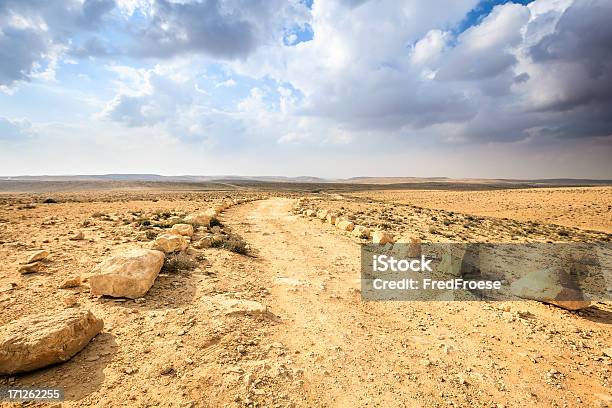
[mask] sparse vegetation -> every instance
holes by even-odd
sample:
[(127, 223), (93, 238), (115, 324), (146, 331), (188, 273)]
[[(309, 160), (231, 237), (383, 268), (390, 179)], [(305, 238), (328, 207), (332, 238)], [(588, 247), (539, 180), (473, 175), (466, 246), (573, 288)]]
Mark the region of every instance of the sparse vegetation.
[(183, 271), (190, 271), (194, 269), (199, 265), (197, 261), (189, 255), (182, 253), (166, 256), (162, 270), (162, 272), (167, 273), (175, 273)]

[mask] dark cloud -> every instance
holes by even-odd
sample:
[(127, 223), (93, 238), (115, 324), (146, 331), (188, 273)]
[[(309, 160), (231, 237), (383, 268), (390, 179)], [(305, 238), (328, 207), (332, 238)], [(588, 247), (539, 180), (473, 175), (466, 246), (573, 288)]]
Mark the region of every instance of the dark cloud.
[[(0, 85), (11, 86), (18, 81), (29, 80), (36, 69), (44, 66), (48, 62), (50, 49), (55, 45), (67, 46), (74, 33), (93, 30), (99, 27), (105, 15), (116, 6), (113, 0), (87, 0), (82, 3), (78, 1), (69, 1), (63, 2), (39, 0), (2, 0), (0, 4)], [(32, 22), (25, 25), (14, 25), (11, 21), (10, 16), (19, 16)], [(45, 25), (44, 30), (41, 24)]]
[(139, 35), (139, 44), (135, 52), (150, 56), (161, 57), (167, 57), (188, 52), (197, 52), (223, 58), (234, 58), (245, 57), (257, 46), (256, 29), (250, 21), (242, 18), (240, 14), (233, 10), (222, 10), (218, 0), (208, 0), (197, 3), (172, 3), (166, 0), (157, 0), (155, 4), (155, 13), (153, 18), (144, 30)]
[[(612, 15), (612, 3), (608, 0), (577, 0), (563, 13), (556, 26), (554, 32), (544, 37), (535, 45), (528, 50), (533, 62), (549, 67), (551, 74), (560, 76), (558, 97), (541, 109), (557, 111), (566, 111), (577, 107), (589, 105), (592, 109), (599, 110), (598, 105), (612, 106), (612, 25), (609, 20)], [(612, 134), (612, 128), (608, 128), (604, 133)]]
[(0, 32), (0, 85), (5, 85), (9, 86), (18, 81), (28, 79), (35, 67), (35, 63), (41, 59), (47, 50), (48, 46), (47, 40), (34, 31), (25, 29), (6, 28)]

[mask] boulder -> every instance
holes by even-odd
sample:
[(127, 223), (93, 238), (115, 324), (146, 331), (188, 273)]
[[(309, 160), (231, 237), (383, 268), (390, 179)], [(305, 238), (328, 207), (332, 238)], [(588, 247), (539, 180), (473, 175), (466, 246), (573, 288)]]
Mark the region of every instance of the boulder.
[(353, 231), (354, 227), (354, 223), (350, 221), (346, 220), (343, 220), (337, 223), (337, 227), (341, 230), (345, 231), (349, 231), (349, 232)]
[(46, 259), (49, 255), (49, 251), (45, 250), (39, 250), (31, 255), (28, 259), (26, 263), (29, 264)]
[(191, 224), (204, 226), (207, 227), (210, 225), (211, 219), (212, 218), (209, 214), (205, 213), (199, 213), (195, 214), (192, 214), (185, 217), (185, 221)]
[(41, 262), (37, 260), (37, 262), (30, 263), (25, 265), (21, 265), (18, 270), (18, 272), (22, 274), (35, 273), (40, 271), (42, 266)]
[(213, 208), (208, 208), (205, 212), (204, 210), (204, 214), (210, 217), (210, 218), (214, 218), (218, 216), (220, 212), (217, 209)]
[(193, 225), (189, 224), (174, 224), (171, 229), (170, 232), (171, 233), (183, 236), (191, 237), (194, 233)]
[(327, 211), (329, 210), (322, 209), (318, 211), (316, 215), (318, 216), (316, 217), (322, 220), (325, 220), (329, 212)]
[(0, 328), (0, 375), (8, 375), (35, 370), (53, 364), (67, 361), (85, 347), (91, 339), (103, 329), (103, 320), (96, 318), (89, 310), (75, 309), (65, 309), (54, 313), (45, 313), (28, 316), (8, 323)]
[(570, 274), (562, 270), (546, 269), (532, 272), (512, 283), (510, 287), (512, 294), (521, 298), (534, 300), (554, 305), (569, 310), (578, 310), (589, 307), (592, 302), (585, 298), (580, 288), (577, 283)]
[(310, 209), (308, 210), (306, 210), (306, 216), (310, 217), (314, 217), (316, 214), (314, 210)]
[(181, 235), (170, 234), (165, 234), (158, 235), (151, 245), (151, 249), (161, 251), (165, 253), (169, 253), (180, 252), (184, 251), (189, 245), (188, 241)]
[(371, 235), (371, 233), (370, 229), (364, 226), (360, 225), (355, 225), (352, 231), (352, 235), (353, 235), (359, 238), (369, 239)]
[(133, 249), (121, 254), (108, 258), (96, 266), (89, 277), (90, 290), (93, 295), (106, 295), (116, 297), (122, 297), (134, 299), (143, 297), (153, 284), (163, 265), (164, 261), (164, 254), (160, 251), (144, 249)]
[(327, 223), (334, 225), (335, 225), (337, 218), (338, 217), (334, 214), (328, 214), (326, 218)]
[(375, 244), (383, 245), (389, 243), (393, 243), (394, 240), (392, 235), (389, 233), (385, 231), (375, 231), (372, 235), (372, 242)]

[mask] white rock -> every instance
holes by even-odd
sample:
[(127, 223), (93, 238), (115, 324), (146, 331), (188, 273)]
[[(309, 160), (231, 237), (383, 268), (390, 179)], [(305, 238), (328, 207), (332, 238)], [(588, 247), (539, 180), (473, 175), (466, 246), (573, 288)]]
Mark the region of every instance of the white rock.
[(393, 236), (389, 233), (385, 231), (375, 231), (372, 235), (372, 242), (375, 244), (383, 245), (389, 243), (393, 243)]
[(354, 227), (354, 223), (350, 221), (346, 220), (343, 220), (338, 223), (337, 222), (337, 227), (341, 230), (345, 231), (349, 231), (349, 232), (353, 231)]
[(25, 317), (0, 327), (0, 375), (10, 375), (37, 369), (68, 360), (84, 348), (92, 338), (103, 329), (103, 320), (96, 318), (89, 310), (71, 309), (65, 309), (55, 313), (44, 313)]
[(189, 243), (184, 237), (180, 235), (170, 234), (163, 234), (156, 237), (155, 241), (151, 242), (151, 249), (161, 251), (165, 253), (181, 252), (188, 248)]
[(320, 220), (325, 220), (329, 212), (325, 209), (322, 209), (317, 212), (317, 218), (322, 219)]
[(164, 254), (160, 251), (144, 249), (133, 249), (121, 254), (108, 258), (96, 266), (88, 278), (90, 286), (90, 290), (93, 295), (106, 295), (116, 297), (122, 297), (134, 299), (144, 296), (153, 284), (163, 265), (164, 261)]
[(169, 233), (177, 234), (183, 236), (191, 237), (194, 233), (194, 230), (192, 225), (188, 224), (174, 224), (171, 229)]
[(326, 219), (327, 223), (334, 225), (335, 225), (337, 218), (338, 217), (334, 214), (331, 214), (331, 213), (327, 215)]
[(562, 308), (570, 310), (577, 310), (589, 307), (591, 302), (585, 299), (579, 287), (572, 279), (570, 275), (563, 271), (550, 269), (532, 272), (512, 283), (510, 287), (511, 292), (515, 295), (522, 298), (534, 300), (555, 305)]
[(370, 229), (364, 226), (358, 225), (357, 225), (353, 228), (352, 235), (353, 235), (359, 238), (369, 239), (371, 235), (371, 233)]
[(211, 218), (212, 218), (209, 214), (205, 213), (197, 213), (195, 214), (191, 214), (184, 218), (186, 219), (184, 220), (192, 224), (199, 225), (207, 227), (210, 225)]

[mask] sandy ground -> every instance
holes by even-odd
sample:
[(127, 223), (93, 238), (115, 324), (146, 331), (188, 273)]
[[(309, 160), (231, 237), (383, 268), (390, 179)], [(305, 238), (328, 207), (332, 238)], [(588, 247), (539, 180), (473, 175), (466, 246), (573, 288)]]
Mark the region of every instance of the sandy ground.
[(477, 215), (511, 219), (521, 221), (534, 221), (608, 232), (612, 232), (612, 187), (577, 187), (572, 188), (509, 189), (505, 190), (477, 191), (410, 190), (382, 191), (374, 191), (354, 193), (355, 196), (396, 203), (409, 204), (422, 207)]
[[(91, 297), (86, 288), (56, 289), (64, 278), (87, 271), (108, 254), (120, 249), (143, 245), (142, 233), (130, 217), (152, 216), (159, 211), (189, 212), (208, 205), (201, 196), (179, 196), (154, 202), (128, 199), (115, 202), (68, 202), (31, 208), (7, 199), (0, 210), (0, 325), (25, 314), (62, 309), (66, 298), (75, 297), (80, 307), (88, 308), (105, 321), (105, 329), (84, 350), (68, 362), (24, 375), (0, 378), (0, 386), (64, 385), (69, 400), (60, 406), (138, 406), (205, 407), (228, 406), (368, 406), (428, 407), (607, 406), (612, 403), (610, 384), (612, 361), (602, 352), (612, 346), (612, 304), (602, 302), (582, 312), (574, 313), (531, 301), (498, 303), (468, 302), (362, 302), (359, 292), (359, 241), (329, 225), (290, 213), (294, 198), (272, 197), (233, 207), (220, 217), (224, 226), (248, 241), (252, 254), (245, 256), (214, 248), (191, 252), (199, 264), (194, 270), (161, 274), (143, 302)], [(361, 216), (373, 223), (386, 222), (392, 209), (413, 219), (425, 238), (450, 239), (445, 235), (428, 231), (426, 220), (449, 233), (466, 229), (463, 222), (443, 223), (456, 215), (425, 210), (343, 200), (331, 201), (327, 197), (320, 201), (355, 213), (366, 204), (377, 212)], [(491, 230), (509, 239), (518, 227), (532, 228), (533, 240), (558, 230), (536, 224), (519, 224), (473, 219), (468, 238), (476, 240)], [(254, 300), (268, 306), (269, 315), (224, 315), (215, 302), (218, 296)], [(20, 275), (15, 270), (28, 253), (44, 246), (52, 253), (43, 273)], [(571, 229), (556, 239), (598, 239), (610, 237)], [(67, 238), (76, 228), (85, 231), (86, 241), (71, 241)]]

